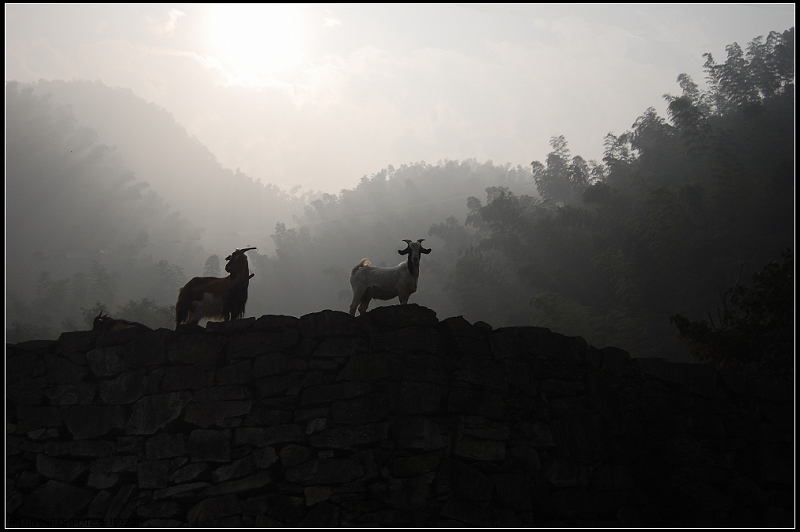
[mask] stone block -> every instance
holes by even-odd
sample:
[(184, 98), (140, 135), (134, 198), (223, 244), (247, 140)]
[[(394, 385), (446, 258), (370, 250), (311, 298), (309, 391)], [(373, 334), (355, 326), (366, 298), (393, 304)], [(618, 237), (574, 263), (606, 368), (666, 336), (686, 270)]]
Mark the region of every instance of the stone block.
[(443, 402), (444, 392), (440, 386), (423, 382), (411, 381), (403, 381), (399, 383), (394, 383), (389, 386), (389, 407), (392, 413), (396, 415), (413, 415), (438, 412)]
[(48, 441), (45, 446), (45, 451), (47, 455), (52, 456), (97, 457), (109, 457), (114, 453), (116, 448), (113, 443), (106, 441), (80, 440), (73, 440), (69, 441)]
[(532, 471), (541, 469), (541, 464), (538, 452), (533, 447), (520, 446), (512, 447), (506, 451), (506, 458), (510, 465), (507, 469), (512, 470)]
[(527, 512), (532, 511), (532, 503), (531, 480), (530, 475), (515, 473), (506, 473), (502, 474), (495, 474), (490, 477), (494, 484), (498, 499), (505, 507), (513, 509), (520, 512)]
[(372, 385), (369, 383), (350, 381), (332, 384), (313, 386), (304, 389), (302, 395), (301, 404), (305, 405), (323, 403), (330, 403), (336, 400), (345, 399), (350, 399), (368, 394), (372, 389)]
[(305, 462), (312, 456), (312, 451), (307, 447), (294, 444), (285, 445), (280, 452), (280, 459), (284, 469), (288, 469)]
[(356, 334), (358, 325), (355, 318), (345, 312), (329, 310), (322, 310), (324, 311), (308, 314), (299, 318), (299, 329), (302, 336), (314, 338), (326, 338), (340, 336), (350, 336)]
[(425, 417), (398, 417), (391, 421), (392, 432), (395, 436), (395, 442), (400, 448), (416, 450), (427, 452), (445, 448), (449, 445), (453, 429), (445, 423), (437, 419)]
[(420, 476), (427, 473), (436, 471), (442, 459), (442, 452), (432, 452), (405, 457), (396, 457), (390, 464), (391, 471), (394, 477), (404, 478)]
[(460, 439), (456, 442), (453, 454), (461, 458), (465, 458), (470, 460), (489, 461), (501, 461), (505, 460), (505, 443), (498, 441), (477, 439), (475, 438), (465, 437)]
[(182, 484), (155, 491), (153, 494), (153, 500), (169, 499), (175, 497), (179, 497), (184, 496), (189, 493), (194, 493), (204, 489), (210, 486), (210, 484), (206, 482), (193, 482), (195, 483)]
[(310, 361), (312, 365), (317, 360), (335, 359), (339, 358), (348, 359), (356, 354), (356, 340), (349, 338), (340, 338), (335, 337), (323, 339), (313, 350), (313, 354), (314, 360)]
[[(172, 501), (152, 501), (154, 502), (147, 503), (137, 506), (136, 511), (137, 517), (141, 519), (164, 519), (173, 517), (178, 518), (181, 513), (181, 509), (179, 505)], [(181, 522), (176, 520), (175, 522), (179, 524)]]
[(212, 472), (212, 480), (216, 483), (223, 482), (243, 477), (252, 474), (255, 470), (255, 458), (253, 454), (249, 454), (243, 458), (226, 465), (220, 466)]
[(203, 500), (188, 510), (187, 517), (189, 524), (194, 525), (201, 523), (213, 521), (222, 517), (232, 516), (241, 512), (241, 505), (235, 495), (224, 495)]
[(259, 447), (303, 441), (305, 438), (305, 430), (304, 426), (293, 424), (286, 424), (269, 427), (251, 427), (237, 428), (235, 433), (236, 445), (240, 445), (248, 443)]
[(239, 493), (250, 492), (256, 490), (260, 490), (272, 482), (270, 472), (261, 470), (248, 477), (236, 480), (227, 481), (210, 487), (200, 493), (200, 498)]
[(221, 362), (224, 359), (228, 341), (225, 337), (203, 334), (189, 334), (178, 337), (177, 342), (169, 345), (167, 349), (168, 359), (174, 363), (185, 365), (216, 368)]
[(471, 415), (475, 415), (496, 420), (504, 420), (508, 418), (508, 408), (502, 396), (498, 393), (482, 391), (463, 387), (455, 386), (451, 388), (447, 408), (449, 412)]
[(74, 384), (80, 382), (85, 376), (89, 374), (89, 369), (84, 366), (78, 365), (61, 356), (53, 354), (45, 354), (45, 363), (48, 382), (52, 384)]
[(598, 514), (615, 515), (622, 507), (627, 505), (629, 496), (627, 491), (611, 491), (607, 490), (595, 491), (588, 491), (582, 488), (568, 488), (554, 492), (550, 500), (550, 508), (557, 517), (568, 517), (582, 515), (594, 515)]
[(60, 459), (50, 457), (44, 454), (36, 454), (36, 469), (39, 474), (46, 478), (63, 482), (69, 484), (84, 473), (88, 471), (88, 465), (84, 462)]
[(299, 387), (302, 381), (303, 377), (302, 373), (297, 372), (279, 376), (260, 379), (256, 384), (256, 391), (259, 398), (263, 399), (268, 397), (281, 396), (286, 394), (288, 390)]
[(387, 397), (383, 395), (370, 395), (348, 400), (335, 401), (331, 408), (331, 416), (334, 422), (338, 424), (360, 425), (382, 421), (389, 415), (389, 411)]
[(591, 481), (594, 470), (591, 466), (565, 458), (554, 458), (543, 465), (542, 472), (545, 478), (554, 486), (559, 488), (568, 487), (587, 486)]
[(162, 391), (167, 392), (182, 390), (196, 390), (214, 385), (214, 371), (198, 366), (181, 366), (179, 367), (170, 367), (165, 369), (162, 384)]
[(218, 369), (216, 375), (217, 385), (231, 385), (248, 383), (253, 380), (252, 371), (252, 361), (248, 359), (233, 363)]
[(229, 462), (231, 450), (231, 437), (230, 430), (208, 430), (198, 429), (191, 432), (187, 445), (187, 449), (192, 462)]
[(441, 477), (437, 482), (446, 484), (453, 496), (462, 500), (474, 502), (485, 506), (491, 498), (493, 489), (493, 482), (482, 473), (458, 460), (452, 459), (448, 459), (443, 465), (441, 472)]
[(132, 338), (130, 342), (130, 352), (127, 353), (125, 361), (128, 367), (135, 368), (155, 366), (163, 367), (167, 361), (166, 346), (167, 342), (174, 341), (176, 336), (174, 331), (163, 329), (159, 329), (154, 331), (147, 331)]
[(65, 519), (71, 519), (78, 515), (88, 506), (95, 496), (94, 491), (70, 485), (61, 481), (49, 480), (49, 481), (35, 489), (18, 511), (22, 515), (34, 518), (50, 520)]
[[(441, 511), (442, 516), (470, 525), (482, 527), (490, 527), (492, 524), (491, 514), (488, 508), (480, 506), (454, 498), (450, 498), (444, 506)], [(458, 524), (455, 523), (451, 526), (458, 527)]]
[(133, 403), (143, 396), (145, 392), (144, 384), (146, 372), (145, 367), (137, 370), (129, 371), (123, 373), (116, 378), (111, 380), (100, 380), (99, 386), (100, 397), (103, 403), (112, 405)]
[(133, 406), (131, 415), (125, 428), (127, 434), (153, 434), (158, 430), (162, 428), (172, 421), (178, 418), (184, 408), (191, 400), (192, 394), (187, 391), (146, 396), (138, 400)]
[(322, 484), (344, 484), (355, 480), (363, 476), (366, 472), (364, 466), (356, 461), (340, 458), (321, 458), (312, 460), (290, 468), (285, 471), (285, 478), (290, 482), (308, 486)]
[(141, 489), (162, 489), (167, 487), (167, 479), (169, 472), (169, 460), (146, 460), (138, 463), (138, 478), (139, 482), (138, 487)]
[(162, 433), (149, 438), (145, 442), (146, 455), (149, 460), (157, 460), (185, 455), (186, 451), (183, 434), (178, 434)]
[(401, 370), (400, 362), (396, 355), (386, 352), (370, 352), (368, 353), (359, 353), (353, 354), (349, 357), (345, 366), (336, 378), (340, 381), (345, 380), (352, 380), (371, 381), (385, 379), (395, 379), (399, 374)]
[(287, 373), (306, 370), (307, 364), (304, 359), (282, 353), (276, 352), (257, 356), (253, 362), (252, 377), (256, 379), (263, 377), (270, 376), (279, 375)]
[(498, 366), (487, 365), (475, 355), (468, 355), (463, 358), (459, 364), (460, 367), (456, 368), (453, 375), (456, 382), (473, 384), (485, 388), (489, 388), (501, 392), (508, 392), (508, 382), (503, 368)]
[(462, 337), (480, 339), (486, 339), (489, 332), (483, 328), (472, 325), (462, 316), (457, 316), (455, 317), (451, 317), (441, 321), (439, 326), (440, 330), (448, 332), (451, 336), (458, 337)]
[(265, 447), (267, 448), (254, 449), (253, 454), (256, 468), (261, 469), (265, 469), (271, 467), (278, 459), (278, 455), (273, 447)]
[(114, 347), (100, 348), (89, 351), (86, 355), (88, 364), (94, 375), (100, 378), (104, 378), (116, 376), (127, 369), (124, 362), (126, 356), (129, 349), (127, 346), (112, 346)]
[(132, 339), (147, 332), (138, 328), (128, 328), (126, 329), (114, 330), (101, 332), (98, 336), (96, 342), (96, 348), (104, 348), (122, 345), (130, 343)]
[(330, 486), (312, 486), (310, 487), (306, 487), (303, 492), (304, 494), (306, 505), (310, 507), (315, 505), (320, 502), (325, 501), (330, 499), (333, 493), (333, 488)]
[(277, 315), (263, 315), (256, 320), (253, 326), (253, 330), (264, 330), (277, 329), (282, 331), (288, 329), (296, 329), (299, 325), (299, 319), (293, 316)]
[(315, 447), (339, 449), (353, 449), (358, 446), (373, 444), (384, 440), (388, 437), (389, 429), (389, 423), (377, 423), (357, 426), (337, 426), (312, 435), (308, 439), (309, 443)]
[(20, 405), (27, 405), (36, 406), (41, 404), (45, 396), (45, 391), (48, 386), (46, 377), (42, 376), (33, 378), (24, 378), (6, 387), (6, 396), (9, 404)]
[(255, 317), (250, 317), (248, 318), (236, 319), (228, 321), (210, 321), (206, 323), (206, 331), (221, 334), (233, 334), (245, 332), (251, 330), (255, 323)]
[(45, 375), (46, 367), (44, 363), (43, 357), (30, 353), (25, 352), (24, 354), (12, 356), (7, 355), (6, 370), (6, 384), (12, 384), (24, 378), (32, 378)]
[(507, 423), (497, 422), (476, 416), (460, 416), (460, 432), (464, 435), (482, 439), (493, 440), (506, 440), (510, 438), (511, 430)]
[(443, 350), (444, 344), (437, 330), (432, 328), (423, 328), (416, 326), (412, 326), (401, 329), (371, 334), (370, 351), (375, 352), (384, 351), (388, 351), (400, 354), (414, 353), (431, 355), (441, 353)]
[(425, 510), (433, 492), (431, 486), (435, 473), (427, 473), (418, 477), (382, 480), (370, 485), (368, 490), (375, 498), (396, 509), (407, 511), (420, 511)]
[(106, 434), (112, 429), (124, 427), (124, 409), (120, 406), (109, 406), (77, 405), (69, 407), (64, 410), (64, 421), (67, 427), (75, 439), (83, 439), (92, 438)]
[(600, 420), (589, 416), (583, 417), (570, 417), (554, 420), (551, 425), (553, 437), (560, 456), (571, 457), (578, 457), (595, 462), (603, 461), (607, 453)]
[(84, 382), (76, 384), (56, 385), (49, 388), (45, 393), (50, 400), (51, 404), (59, 406), (80, 404), (83, 405), (88, 405), (92, 403), (97, 390), (97, 385), (92, 382)]
[(194, 463), (181, 468), (168, 475), (168, 482), (176, 484), (182, 484), (188, 482), (194, 481), (210, 468), (207, 463)]
[(112, 457), (98, 459), (91, 462), (89, 470), (93, 473), (103, 473), (107, 474), (118, 473), (134, 473), (138, 471), (138, 460), (137, 456), (110, 456)]
[(186, 422), (205, 428), (213, 426), (220, 426), (224, 420), (234, 417), (245, 416), (249, 413), (252, 407), (252, 401), (206, 401), (197, 403), (193, 402), (186, 407), (184, 418)]

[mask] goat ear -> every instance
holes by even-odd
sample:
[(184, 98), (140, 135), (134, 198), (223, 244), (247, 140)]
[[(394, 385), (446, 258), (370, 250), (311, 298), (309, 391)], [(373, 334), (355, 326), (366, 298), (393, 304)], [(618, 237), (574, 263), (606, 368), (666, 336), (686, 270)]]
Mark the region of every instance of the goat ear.
[(431, 249), (426, 249), (421, 246), (420, 247), (420, 253), (425, 254), (429, 254), (431, 251)]
[(407, 248), (403, 250), (398, 250), (398, 253), (401, 255), (405, 255), (409, 253), (409, 248)]

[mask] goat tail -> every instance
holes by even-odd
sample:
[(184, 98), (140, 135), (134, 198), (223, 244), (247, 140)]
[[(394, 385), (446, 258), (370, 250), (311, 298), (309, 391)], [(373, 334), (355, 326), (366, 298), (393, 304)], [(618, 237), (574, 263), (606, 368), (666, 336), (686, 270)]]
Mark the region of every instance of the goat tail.
[(351, 277), (361, 268), (369, 265), (371, 263), (370, 262), (368, 258), (364, 258), (352, 269), (351, 273)]

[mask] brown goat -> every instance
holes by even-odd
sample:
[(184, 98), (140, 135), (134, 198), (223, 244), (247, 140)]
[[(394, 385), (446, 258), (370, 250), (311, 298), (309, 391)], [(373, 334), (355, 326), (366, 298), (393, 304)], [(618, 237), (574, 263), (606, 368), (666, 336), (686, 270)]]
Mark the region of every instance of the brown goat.
[(107, 315), (103, 315), (102, 309), (99, 314), (95, 318), (93, 322), (93, 331), (111, 331), (132, 328), (137, 328), (143, 330), (149, 331), (153, 330), (147, 326), (137, 322), (134, 322), (122, 319), (114, 319)]
[(240, 318), (244, 315), (248, 295), (249, 279), (255, 275), (250, 273), (248, 262), (245, 252), (256, 248), (250, 247), (242, 249), (237, 249), (226, 258), (227, 263), (224, 269), (230, 274), (225, 278), (207, 277), (197, 277), (190, 280), (179, 292), (179, 296), (176, 305), (176, 329), (179, 324), (187, 323), (197, 325), (201, 319), (220, 319), (227, 321)]

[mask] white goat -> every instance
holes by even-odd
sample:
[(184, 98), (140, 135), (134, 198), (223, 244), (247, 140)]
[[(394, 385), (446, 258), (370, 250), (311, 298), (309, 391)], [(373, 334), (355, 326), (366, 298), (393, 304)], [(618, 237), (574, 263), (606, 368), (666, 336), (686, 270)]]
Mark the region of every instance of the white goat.
[(397, 252), (402, 255), (408, 255), (408, 259), (396, 266), (387, 268), (370, 266), (367, 258), (362, 259), (352, 270), (350, 280), (353, 292), (353, 299), (348, 312), (354, 316), (357, 307), (361, 316), (366, 312), (371, 299), (388, 300), (398, 297), (401, 304), (405, 305), (412, 293), (416, 292), (419, 275), (419, 265), (421, 254), (427, 254), (432, 251), (421, 246), (424, 239), (419, 239), (416, 243), (406, 239), (407, 247)]

